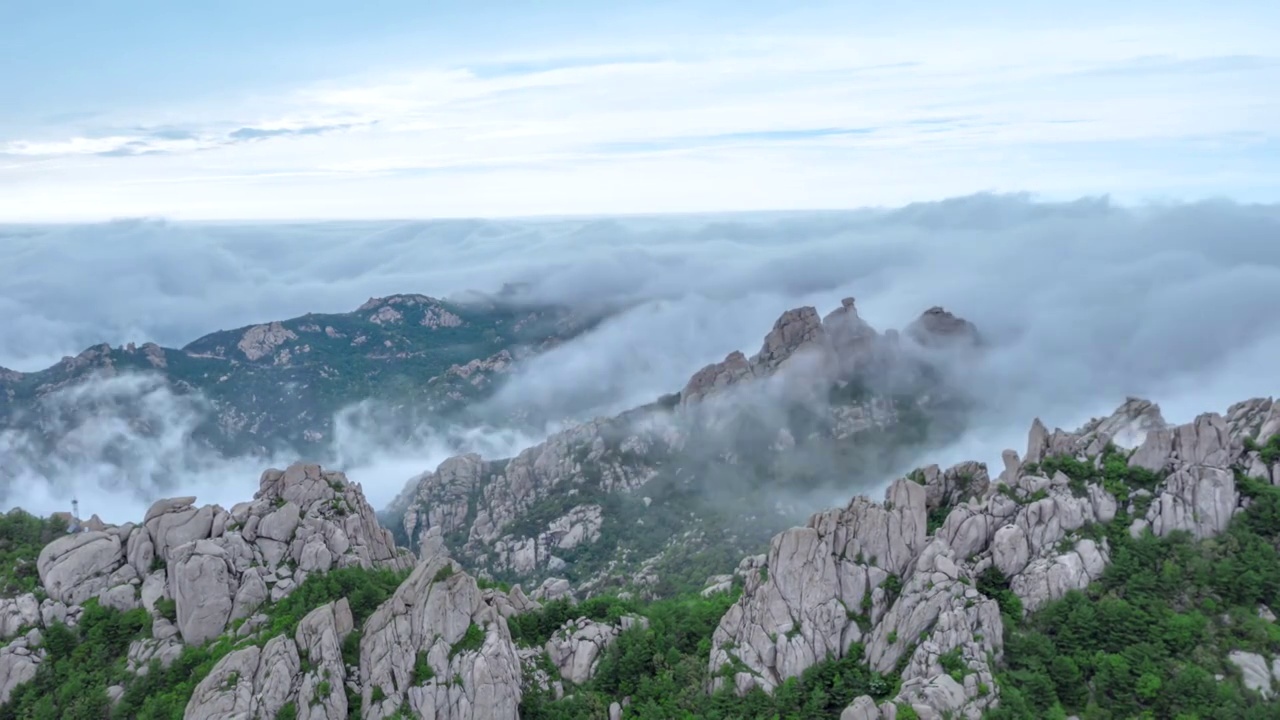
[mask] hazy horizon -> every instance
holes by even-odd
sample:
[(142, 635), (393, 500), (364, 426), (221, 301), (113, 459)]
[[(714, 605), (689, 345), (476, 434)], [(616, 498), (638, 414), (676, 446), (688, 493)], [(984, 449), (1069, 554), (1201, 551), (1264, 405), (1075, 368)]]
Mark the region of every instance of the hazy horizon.
[[(1069, 428), (1118, 406), (1130, 394), (1160, 402), (1170, 421), (1185, 421), (1251, 396), (1272, 396), (1280, 385), (1280, 318), (1272, 311), (1280, 294), (1280, 206), (1223, 201), (1126, 206), (1099, 197), (1049, 203), (1021, 195), (976, 195), (874, 211), (581, 219), (205, 225), (151, 221), (29, 228), (0, 242), (0, 311), (12, 319), (0, 333), (0, 366), (34, 370), (94, 344), (153, 341), (177, 348), (209, 332), (318, 312), (350, 312), (370, 297), (409, 292), (440, 296), (471, 289), (496, 290), (505, 282), (528, 282), (530, 300), (570, 304), (616, 302), (630, 307), (593, 331), (529, 360), (489, 404), (578, 418), (617, 413), (680, 389), (694, 371), (736, 349), (752, 354), (781, 311), (808, 304), (825, 313), (853, 295), (862, 316), (878, 329), (901, 328), (929, 306), (940, 305), (974, 322), (994, 345), (970, 382), (986, 399), (963, 441), (920, 462), (997, 461), (1002, 448), (1022, 449), (1031, 419)], [(157, 439), (136, 438), (103, 416), (63, 430), (86, 440), (126, 447), (140, 462), (125, 477), (103, 476), (92, 457), (70, 458), (60, 478), (28, 477), (28, 482), (0, 492), (0, 504), (60, 510), (74, 490), (88, 509), (95, 499), (117, 521), (140, 515), (150, 497), (187, 494), (227, 504), (249, 498), (265, 465), (290, 463), (297, 456), (220, 458), (197, 454), (182, 439), (201, 409), (144, 379), (85, 389), (102, 399), (138, 398), (167, 432)], [(411, 477), (465, 448), (493, 457), (514, 454), (542, 436), (502, 427), (458, 428), (455, 438), (425, 435), (408, 444), (380, 437), (375, 423), (347, 422), (330, 447), (380, 507)], [(162, 467), (188, 468), (175, 477), (152, 474)], [(110, 492), (95, 479), (133, 489)], [(23, 438), (10, 435), (7, 447), (21, 448)]]

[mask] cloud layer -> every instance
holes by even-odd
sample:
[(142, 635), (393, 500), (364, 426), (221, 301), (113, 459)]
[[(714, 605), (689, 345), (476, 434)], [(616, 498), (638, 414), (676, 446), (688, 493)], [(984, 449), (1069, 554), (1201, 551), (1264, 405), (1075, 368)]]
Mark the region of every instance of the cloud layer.
[[(825, 312), (851, 294), (864, 317), (879, 329), (900, 328), (929, 306), (941, 305), (975, 322), (995, 349), (966, 381), (985, 396), (984, 411), (964, 443), (930, 459), (996, 461), (1003, 447), (1021, 447), (1033, 416), (1067, 428), (1112, 409), (1128, 395), (1148, 396), (1175, 422), (1280, 388), (1280, 242), (1280, 206), (1222, 202), (1124, 207), (1099, 198), (1049, 204), (1020, 196), (981, 196), (876, 211), (564, 220), (285, 225), (200, 225), (138, 221), (89, 226), (0, 228), (1, 310), (9, 320), (0, 331), (0, 364), (27, 370), (95, 342), (155, 341), (178, 346), (208, 331), (301, 314), (350, 310), (370, 296), (410, 291), (438, 295), (528, 281), (535, 298), (573, 303), (625, 300), (636, 305), (588, 335), (532, 361), (492, 403), (578, 417), (624, 409), (679, 389), (691, 373), (737, 348), (753, 353), (780, 311), (808, 303)], [(350, 465), (384, 469), (353, 474), (378, 500), (390, 500), (410, 474), (433, 467), (452, 447), (466, 446), (502, 455), (535, 440), (506, 431), (459, 428), (452, 438), (426, 437), (408, 446), (385, 447), (354, 414), (339, 453)], [(171, 473), (166, 491), (231, 483), (246, 497), (266, 459)], [(43, 510), (61, 507), (64, 491), (33, 483), (0, 504), (24, 503)], [(178, 431), (160, 434), (165, 446), (122, 444), (161, 459), (185, 452)], [(140, 498), (120, 502), (119, 520), (138, 515)]]
[(172, 106), (119, 107), (30, 126), (0, 127), (0, 218), (55, 221), (153, 215), (189, 219), (430, 217), (848, 207), (861, 204), (894, 204), (987, 190), (1031, 190), (1063, 197), (1105, 189), (1128, 198), (1230, 196), (1275, 200), (1280, 194), (1275, 160), (1280, 122), (1280, 59), (1262, 12), (1199, 14), (1165, 8), (1158, 22), (1053, 17), (1051, 22), (1016, 29), (978, 20), (924, 27), (906, 15), (879, 29), (821, 20), (788, 32), (709, 33), (693, 39), (653, 31), (603, 54), (569, 40), (486, 62), (473, 57), (413, 58), (392, 67), (352, 66), (347, 74), (255, 94), (243, 88), (217, 100), (184, 96)]

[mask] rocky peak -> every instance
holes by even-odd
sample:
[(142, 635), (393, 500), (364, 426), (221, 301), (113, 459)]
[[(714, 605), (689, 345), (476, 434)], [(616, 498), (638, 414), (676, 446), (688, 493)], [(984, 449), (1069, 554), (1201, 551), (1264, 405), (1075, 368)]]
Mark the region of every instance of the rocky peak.
[(245, 331), (238, 342), (237, 347), (249, 361), (255, 361), (273, 355), (276, 348), (291, 340), (295, 340), (299, 337), (291, 330), (284, 327), (282, 323), (276, 321), (271, 323), (252, 326)]
[[(828, 383), (862, 374), (874, 375), (890, 367), (900, 360), (897, 331), (890, 330), (882, 335), (859, 316), (854, 297), (842, 299), (841, 306), (820, 319), (816, 309), (810, 306), (788, 310), (780, 316), (766, 337), (759, 352), (749, 359), (741, 352), (730, 353), (723, 361), (706, 366), (694, 374), (681, 393), (681, 403), (686, 405), (750, 378), (764, 378), (782, 374), (791, 360), (805, 357), (811, 360), (795, 373), (818, 384)], [(936, 306), (927, 311), (906, 330), (917, 343), (929, 347), (951, 347), (964, 339), (964, 344), (976, 345), (979, 339), (974, 325)]]
[[(944, 471), (933, 465), (891, 484), (881, 504), (857, 497), (847, 508), (815, 514), (806, 526), (776, 535), (759, 578), (747, 580), (742, 597), (723, 618), (714, 636), (709, 668), (717, 686), (727, 683), (741, 694), (758, 687), (769, 691), (827, 657), (841, 657), (860, 643), (865, 663), (883, 673), (902, 670), (898, 696), (878, 707), (870, 697), (859, 698), (841, 717), (875, 719), (896, 717), (897, 708), (910, 705), (920, 717), (979, 717), (998, 701), (992, 679), (1002, 655), (1003, 619), (994, 599), (979, 592), (977, 578), (989, 569), (999, 570), (1027, 614), (1100, 578), (1110, 559), (1109, 541), (1084, 534), (1086, 526), (1106, 525), (1116, 519), (1121, 502), (1102, 486), (1103, 453), (1125, 457), (1129, 466), (1153, 471), (1154, 491), (1133, 489), (1127, 511), (1133, 519), (1130, 534), (1187, 532), (1199, 539), (1223, 533), (1233, 515), (1248, 503), (1235, 488), (1235, 469), (1280, 484), (1280, 462), (1271, 468), (1253, 447), (1276, 431), (1270, 398), (1234, 404), (1225, 417), (1210, 412), (1178, 427), (1167, 426), (1154, 403), (1131, 397), (1114, 412), (1075, 431), (1048, 431), (1038, 419), (1031, 427), (1026, 460), (1007, 450), (1000, 484), (989, 485), (984, 465), (968, 462)], [(1095, 479), (1070, 478), (1041, 464), (1064, 456), (1100, 473)], [(927, 534), (923, 522), (943, 510), (946, 518)], [(1133, 451), (1117, 449), (1117, 438), (1138, 445)], [(1145, 493), (1150, 502), (1135, 507), (1132, 499)]]
[(810, 306), (785, 311), (778, 319), (771, 330), (766, 336), (760, 350), (752, 360), (752, 364), (763, 371), (757, 374), (767, 374), (777, 370), (792, 357), (805, 348), (818, 345), (824, 341), (823, 325), (815, 308)]
[(872, 360), (880, 349), (882, 338), (869, 324), (858, 315), (854, 297), (843, 298), (841, 307), (832, 311), (821, 321), (829, 347), (838, 365), (841, 376), (849, 376), (863, 368)]
[(939, 306), (934, 306), (925, 311), (904, 330), (907, 336), (920, 345), (926, 347), (977, 346), (981, 340), (976, 328), (972, 323), (955, 315)]
[(439, 304), (439, 300), (425, 295), (408, 293), (410, 294), (398, 294), (382, 297), (371, 297), (364, 303), (357, 308), (355, 312), (362, 313), (377, 309), (386, 306), (410, 306)]
[(754, 375), (753, 366), (743, 353), (735, 350), (727, 355), (723, 361), (711, 364), (696, 372), (690, 379), (680, 394), (680, 398), (683, 403), (693, 402), (722, 388), (729, 386)]
[(389, 531), (379, 525), (359, 486), (348, 482), (341, 473), (326, 472), (316, 465), (295, 464), (284, 470), (267, 470), (253, 501), (238, 504), (229, 511), (215, 505), (196, 507), (194, 496), (163, 499), (153, 504), (140, 525), (109, 526), (57, 538), (42, 550), (36, 563), (41, 583), (52, 601), (72, 607), (94, 597), (125, 610), (142, 605), (150, 609), (163, 597), (176, 602), (176, 624), (184, 642), (200, 643), (219, 635), (230, 621), (246, 617), (268, 599), (279, 600), (304, 581), (308, 574), (348, 566), (408, 567), (413, 559), (396, 547)]
[(1141, 444), (1150, 432), (1164, 429), (1169, 427), (1162, 414), (1158, 405), (1145, 399), (1130, 397), (1108, 417), (1094, 420), (1082, 427), (1077, 433), (1082, 436), (1105, 436), (1118, 446), (1126, 448), (1134, 448)]
[(1100, 455), (1109, 443), (1129, 449), (1140, 446), (1152, 432), (1167, 430), (1169, 426), (1162, 416), (1159, 406), (1147, 400), (1129, 397), (1112, 413), (1104, 417), (1094, 418), (1075, 431), (1056, 429), (1051, 433), (1038, 417), (1034, 420), (1028, 434), (1028, 443), (1023, 462), (1037, 463), (1047, 457), (1058, 455), (1076, 456), (1082, 454), (1090, 456)]
[(1268, 397), (1252, 399), (1234, 404), (1228, 409), (1226, 419), (1228, 429), (1232, 437), (1242, 439), (1247, 437), (1262, 446), (1280, 431), (1280, 404)]
[(73, 372), (94, 369), (109, 371), (115, 370), (111, 355), (112, 347), (104, 342), (86, 349), (74, 357), (66, 356), (59, 362), (58, 367), (65, 372)]
[(815, 308), (807, 306), (786, 311), (777, 320), (765, 338), (759, 352), (749, 359), (740, 351), (733, 351), (721, 362), (708, 365), (694, 374), (681, 393), (681, 403), (686, 404), (697, 401), (711, 393), (736, 384), (748, 378), (770, 376), (782, 369), (790, 360), (809, 348), (821, 354), (825, 344), (824, 327)]
[[(522, 686), (520, 660), (494, 593), (481, 592), (473, 578), (461, 571), (436, 542), (423, 548), (423, 558), (392, 598), (378, 608), (365, 624), (360, 643), (360, 680), (365, 718), (377, 719), (394, 717), (405, 709), (417, 716), (453, 720), (517, 718)], [(431, 669), (431, 678), (423, 682), (414, 677), (414, 668), (423, 662)]]

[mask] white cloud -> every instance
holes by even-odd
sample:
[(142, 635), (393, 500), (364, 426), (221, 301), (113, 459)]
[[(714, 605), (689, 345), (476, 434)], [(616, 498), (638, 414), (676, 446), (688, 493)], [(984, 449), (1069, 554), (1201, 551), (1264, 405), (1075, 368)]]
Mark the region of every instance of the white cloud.
[[(56, 164), (19, 165), (0, 177), (0, 216), (15, 219), (87, 219), (136, 214), (191, 218), (403, 217), (826, 207), (905, 202), (989, 189), (1032, 190), (1053, 194), (1110, 191), (1133, 197), (1250, 192), (1269, 198), (1280, 192), (1273, 167), (1250, 152), (1251, 144), (1279, 142), (1280, 100), (1267, 89), (1280, 83), (1280, 59), (1263, 31), (1240, 20), (1060, 28), (1017, 32), (983, 29), (871, 31), (830, 29), (805, 35), (720, 37), (650, 42), (635, 51), (620, 47), (613, 58), (554, 67), (554, 59), (574, 56), (571, 47), (501, 72), (443, 65), (343, 78), (213, 110), (187, 105), (176, 125), (192, 129), (194, 139), (175, 140), (116, 133), (113, 137), (0, 140), (12, 155), (62, 157)], [(223, 142), (238, 128), (296, 130), (340, 126), (350, 129), (326, 134), (281, 134), (250, 143)], [(136, 150), (138, 141), (162, 154), (102, 158), (93, 153)], [(849, 134), (816, 134), (827, 129), (857, 130)]]
[[(11, 320), (0, 331), (0, 364), (29, 369), (97, 342), (155, 341), (177, 347), (206, 332), (303, 314), (351, 310), (370, 296), (416, 291), (439, 296), (469, 289), (493, 290), (506, 281), (531, 281), (536, 298), (571, 303), (606, 301), (640, 303), (592, 333), (534, 360), (493, 402), (499, 407), (541, 410), (553, 417), (614, 412), (680, 389), (693, 371), (735, 349), (753, 353), (780, 311), (808, 303), (825, 312), (852, 294), (865, 318), (879, 329), (898, 328), (937, 303), (977, 323), (996, 348), (966, 381), (987, 399), (964, 443), (927, 459), (997, 461), (1003, 447), (1021, 448), (1032, 417), (1066, 428), (1114, 408), (1127, 394), (1151, 397), (1176, 421), (1280, 389), (1280, 318), (1273, 311), (1280, 299), (1280, 206), (1226, 203), (1170, 204), (1128, 208), (1097, 199), (1048, 204), (1019, 197), (975, 196), (881, 211), (675, 217), (246, 225), (131, 221), (89, 226), (0, 228), (0, 313)], [(197, 408), (152, 391), (155, 436), (134, 437), (109, 415), (68, 434), (133, 453), (135, 495), (119, 498), (121, 517), (135, 515), (147, 496), (196, 492), (206, 501), (247, 498), (262, 468), (293, 458), (210, 459), (181, 441)], [(462, 428), (400, 444), (379, 439), (376, 415), (349, 415), (334, 452), (379, 503), (393, 496), (407, 475), (429, 469), (458, 447), (504, 456), (537, 439), (505, 428)], [(93, 481), (115, 482), (88, 451), (53, 479), (80, 478), (81, 497), (109, 498)], [(21, 501), (42, 508), (66, 504), (65, 487), (28, 474)]]

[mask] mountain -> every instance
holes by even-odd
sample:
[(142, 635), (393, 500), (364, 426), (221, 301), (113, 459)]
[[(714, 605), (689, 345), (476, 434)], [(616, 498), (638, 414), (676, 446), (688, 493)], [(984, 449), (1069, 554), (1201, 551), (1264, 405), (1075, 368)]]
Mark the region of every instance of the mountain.
[(371, 299), (351, 313), (313, 314), (208, 334), (177, 350), (156, 345), (94, 346), (41, 372), (23, 373), (0, 369), (0, 429), (26, 430), (43, 439), (42, 452), (59, 451), (63, 433), (89, 414), (106, 411), (128, 419), (140, 434), (164, 432), (146, 414), (143, 392), (116, 390), (109, 384), (94, 389), (88, 381), (122, 377), (131, 371), (143, 371), (158, 384), (147, 385), (145, 393), (162, 387), (186, 399), (199, 420), (192, 439), (227, 455), (264, 454), (283, 447), (310, 456), (331, 440), (335, 413), (364, 400), (383, 401), (407, 416), (440, 418), (461, 412), (471, 402), (486, 395), (522, 358), (572, 338), (595, 325), (603, 313), (516, 302), (517, 290), (508, 288), (493, 297), (475, 294), (453, 302), (420, 295), (397, 295)]
[(85, 532), (66, 534), (62, 519), (39, 520), (16, 511), (1, 518), (0, 718), (504, 718), (839, 717), (843, 720), (1066, 717), (1272, 718), (1280, 711), (1273, 684), (1280, 680), (1280, 628), (1273, 610), (1280, 593), (1280, 403), (1253, 399), (1172, 427), (1151, 402), (1136, 399), (1075, 431), (1053, 430), (1033, 421), (1025, 452), (1005, 451), (1002, 470), (993, 476), (982, 463), (923, 467), (892, 482), (879, 503), (861, 495), (773, 536), (764, 554), (746, 556), (730, 576), (708, 578), (706, 589), (649, 600), (621, 593), (588, 594), (562, 580), (543, 583), (532, 593), (477, 578), (450, 555), (439, 533), (426, 532), (417, 556), (396, 547), (355, 484), (314, 464), (265, 471), (255, 497), (228, 510), (182, 498), (157, 501), (140, 523), (109, 527), (91, 518)]
[[(695, 373), (682, 388), (643, 407), (569, 428), (509, 459), (456, 456), (411, 481), (393, 506), (378, 513), (346, 475), (304, 462), (262, 472), (255, 497), (225, 509), (187, 496), (157, 500), (137, 522), (114, 525), (62, 515), (39, 519), (16, 509), (0, 517), (0, 720), (35, 718), (441, 718), (446, 720), (838, 717), (844, 720), (1080, 718), (1275, 718), (1280, 702), (1280, 403), (1260, 397), (1172, 426), (1154, 403), (1135, 397), (1072, 432), (1032, 420), (1024, 452), (1005, 450), (998, 470), (973, 460), (946, 467), (919, 461), (963, 432), (975, 406), (963, 382), (988, 347), (976, 326), (939, 308), (929, 308), (900, 333), (870, 328), (850, 298), (823, 317), (813, 306), (783, 312), (752, 356), (737, 351)], [(160, 356), (224, 363), (250, 375), (289, 369), (306, 330), (291, 321)], [(440, 305), (380, 301), (359, 312), (425, 318)], [(120, 372), (115, 354), (154, 357), (128, 348), (94, 356), (98, 372)]]
[(453, 458), (414, 480), (383, 517), (390, 524), (403, 526), (402, 540), (414, 547), (426, 536), (438, 536), (461, 563), (497, 581), (532, 583), (559, 576), (591, 591), (623, 587), (651, 598), (700, 584), (707, 576), (731, 572), (743, 555), (761, 551), (775, 532), (802, 520), (808, 511), (852, 490), (875, 485), (927, 447), (952, 440), (963, 426), (970, 402), (950, 379), (983, 351), (976, 327), (940, 308), (930, 308), (904, 331), (879, 333), (860, 317), (852, 297), (822, 318), (812, 306), (782, 313), (752, 358), (738, 351), (696, 373), (680, 391), (614, 418), (593, 420), (561, 432), (511, 458), (490, 461), (473, 454)]

